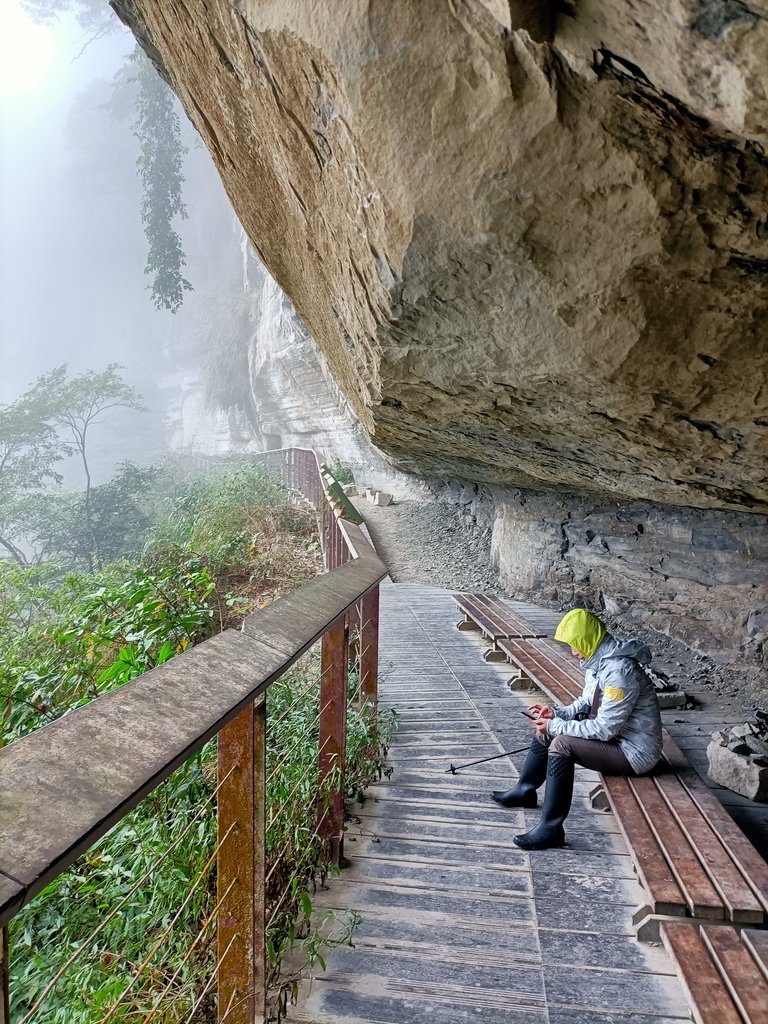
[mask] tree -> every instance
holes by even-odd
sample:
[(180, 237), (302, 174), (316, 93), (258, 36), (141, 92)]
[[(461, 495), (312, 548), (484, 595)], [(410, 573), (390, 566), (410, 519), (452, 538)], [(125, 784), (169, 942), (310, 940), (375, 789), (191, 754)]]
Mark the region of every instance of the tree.
[(44, 24), (53, 24), (64, 14), (70, 12), (74, 14), (81, 28), (89, 34), (88, 42), (104, 37), (121, 27), (121, 23), (109, 4), (102, 0), (22, 0), (22, 6), (34, 21)]
[(122, 368), (118, 363), (111, 363), (100, 373), (89, 371), (66, 383), (63, 389), (61, 402), (54, 419), (64, 430), (70, 450), (80, 455), (83, 466), (86, 482), (83, 508), (86, 527), (91, 544), (90, 567), (101, 567), (102, 561), (99, 538), (93, 524), (92, 493), (92, 482), (88, 459), (88, 437), (91, 426), (99, 422), (104, 413), (117, 408), (143, 410), (138, 392), (124, 382), (118, 371)]
[(20, 564), (25, 564), (27, 558), (18, 543), (18, 527), (24, 516), (25, 497), (48, 483), (59, 482), (61, 478), (54, 467), (69, 451), (67, 445), (58, 437), (55, 427), (56, 416), (61, 412), (66, 382), (66, 368), (61, 366), (40, 377), (30, 389), (17, 400), (7, 405), (0, 405), (0, 545)]
[[(187, 151), (183, 144), (176, 98), (140, 47), (136, 46), (129, 60), (129, 66), (122, 67), (115, 76), (112, 102), (108, 106), (115, 117), (125, 116), (127, 106), (135, 110), (136, 116), (132, 126), (133, 133), (139, 144), (140, 153), (136, 163), (143, 191), (140, 213), (149, 249), (144, 273), (153, 277), (148, 289), (155, 308), (176, 312), (183, 303), (184, 292), (192, 290), (192, 284), (182, 275), (186, 262), (180, 236), (174, 227), (175, 218), (186, 219), (187, 215), (182, 193), (184, 156)], [(42, 23), (51, 23), (67, 12), (72, 12), (89, 37), (85, 44), (108, 35), (121, 23), (105, 0), (23, 0), (23, 5), (33, 19)]]
[(173, 226), (175, 218), (186, 219), (187, 213), (182, 196), (184, 147), (181, 141), (181, 128), (172, 93), (143, 52), (137, 47), (132, 57), (137, 67), (136, 80), (139, 86), (133, 132), (141, 147), (137, 165), (143, 188), (141, 216), (149, 248), (145, 273), (152, 276), (151, 295), (155, 307), (176, 312), (183, 302), (184, 291), (192, 290), (192, 286), (182, 273), (186, 262), (179, 234)]
[(67, 565), (86, 570), (94, 568), (93, 537), (97, 539), (99, 556), (106, 563), (137, 554), (141, 549), (152, 518), (148, 509), (150, 493), (159, 471), (156, 467), (139, 467), (129, 461), (123, 461), (117, 468), (113, 477), (105, 484), (93, 487), (89, 495), (90, 511), (86, 517), (86, 493), (69, 491), (31, 495), (24, 498), (18, 521), (29, 556), (27, 562), (39, 563), (54, 558), (63, 559)]

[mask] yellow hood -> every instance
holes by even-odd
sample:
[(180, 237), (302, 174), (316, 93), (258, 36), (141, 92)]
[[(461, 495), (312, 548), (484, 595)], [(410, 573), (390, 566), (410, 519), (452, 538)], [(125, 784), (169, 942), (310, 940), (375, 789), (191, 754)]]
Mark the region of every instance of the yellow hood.
[(558, 625), (553, 638), (567, 644), (578, 651), (586, 659), (591, 658), (606, 635), (606, 628), (599, 618), (592, 613), (584, 609), (572, 609), (563, 618)]

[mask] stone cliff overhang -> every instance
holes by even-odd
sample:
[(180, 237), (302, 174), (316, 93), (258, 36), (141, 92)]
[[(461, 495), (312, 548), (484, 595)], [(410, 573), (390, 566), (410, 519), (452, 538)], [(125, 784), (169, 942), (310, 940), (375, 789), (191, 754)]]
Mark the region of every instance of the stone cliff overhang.
[(169, 80), (210, 150), (237, 214), (265, 263), (302, 316), (364, 428), (400, 467), (423, 476), (458, 477), (505, 486), (576, 490), (674, 505), (764, 512), (768, 506), (768, 165), (762, 148), (768, 135), (768, 21), (756, 4), (645, 0), (548, 5), (496, 0), (351, 0), (319, 4), (298, 0), (114, 0), (113, 4)]

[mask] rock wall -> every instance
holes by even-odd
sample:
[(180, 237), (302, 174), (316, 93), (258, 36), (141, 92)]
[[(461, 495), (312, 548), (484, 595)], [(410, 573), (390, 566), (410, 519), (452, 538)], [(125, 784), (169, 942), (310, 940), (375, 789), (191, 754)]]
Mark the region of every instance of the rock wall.
[(179, 0), (173, 4), (115, 0), (116, 7), (161, 64), (209, 148), (245, 230), (314, 337), (356, 415), (378, 446), (408, 471), (516, 486), (569, 488), (683, 506), (762, 510), (768, 508), (768, 350), (766, 170), (768, 22), (762, 5), (725, 0), (588, 0), (578, 3), (418, 0)]
[(621, 503), (564, 493), (490, 489), (466, 481), (433, 482), (432, 490), (437, 499), (457, 506), (471, 528), (491, 540), (491, 560), (509, 593), (561, 610), (577, 605), (603, 612), (629, 634), (639, 624), (678, 639), (717, 662), (738, 665), (741, 672), (764, 682), (768, 659), (768, 525), (762, 515), (678, 509), (645, 503)]
[(528, 492), (497, 494), (491, 556), (508, 588), (563, 608), (577, 604), (607, 611), (612, 617), (621, 616), (683, 640), (690, 646), (723, 662), (743, 657), (751, 670), (763, 670), (768, 663), (768, 529), (763, 516), (669, 509), (643, 503), (623, 504)]
[(703, 645), (761, 656), (766, 573), (764, 520), (753, 514), (768, 512), (768, 215), (766, 211), (768, 116), (768, 13), (763, 3), (734, 0), (343, 0), (175, 0), (112, 0), (177, 92), (210, 151), (240, 220), (274, 279), (289, 297), (359, 422), (399, 468), (429, 478), (458, 478), (498, 492), (495, 548), (502, 572), (530, 592), (614, 603)]
[(399, 497), (424, 496), (425, 490), (418, 480), (396, 471), (375, 448), (357, 421), (289, 300), (267, 271), (247, 242), (243, 238), (243, 300), (247, 309), (248, 409), (233, 444), (245, 444), (247, 449), (261, 451), (283, 447), (310, 447), (318, 451), (331, 466), (338, 461), (353, 472), (357, 481), (386, 490), (394, 490)]

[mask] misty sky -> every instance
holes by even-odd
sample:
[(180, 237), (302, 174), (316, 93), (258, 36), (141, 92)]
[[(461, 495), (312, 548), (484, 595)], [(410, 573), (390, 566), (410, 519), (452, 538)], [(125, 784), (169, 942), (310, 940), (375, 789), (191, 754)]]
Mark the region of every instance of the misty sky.
[(0, 403), (15, 399), (42, 373), (63, 362), (75, 373), (117, 362), (125, 366), (125, 378), (140, 390), (150, 412), (140, 420), (111, 424), (111, 450), (98, 474), (103, 477), (120, 458), (150, 462), (170, 444), (213, 444), (219, 451), (218, 422), (205, 412), (203, 399), (206, 353), (212, 337), (227, 337), (226, 313), (242, 306), (241, 239), (238, 226), (207, 152), (182, 113), (182, 129), (186, 147), (184, 196), (189, 218), (175, 225), (181, 234), (187, 262), (184, 272), (194, 287), (177, 314), (153, 308), (144, 269), (147, 251), (140, 215), (141, 191), (136, 170), (138, 143), (132, 134), (133, 111), (120, 120), (105, 108), (113, 96), (113, 78), (135, 46), (135, 39), (115, 18), (115, 33), (91, 42), (71, 15), (51, 25), (34, 24), (17, 0), (0, 0)]
[(92, 361), (89, 340), (89, 307), (83, 300), (87, 280), (106, 252), (82, 252), (83, 239), (76, 217), (72, 182), (66, 179), (76, 157), (72, 139), (66, 139), (72, 103), (87, 83), (96, 79), (110, 79), (134, 45), (132, 36), (120, 26), (113, 36), (86, 45), (87, 37), (71, 16), (52, 26), (36, 25), (21, 9), (18, 0), (4, 0), (0, 7), (0, 352), (0, 400), (11, 399), (39, 374), (58, 362), (69, 361), (75, 369), (84, 369)]

